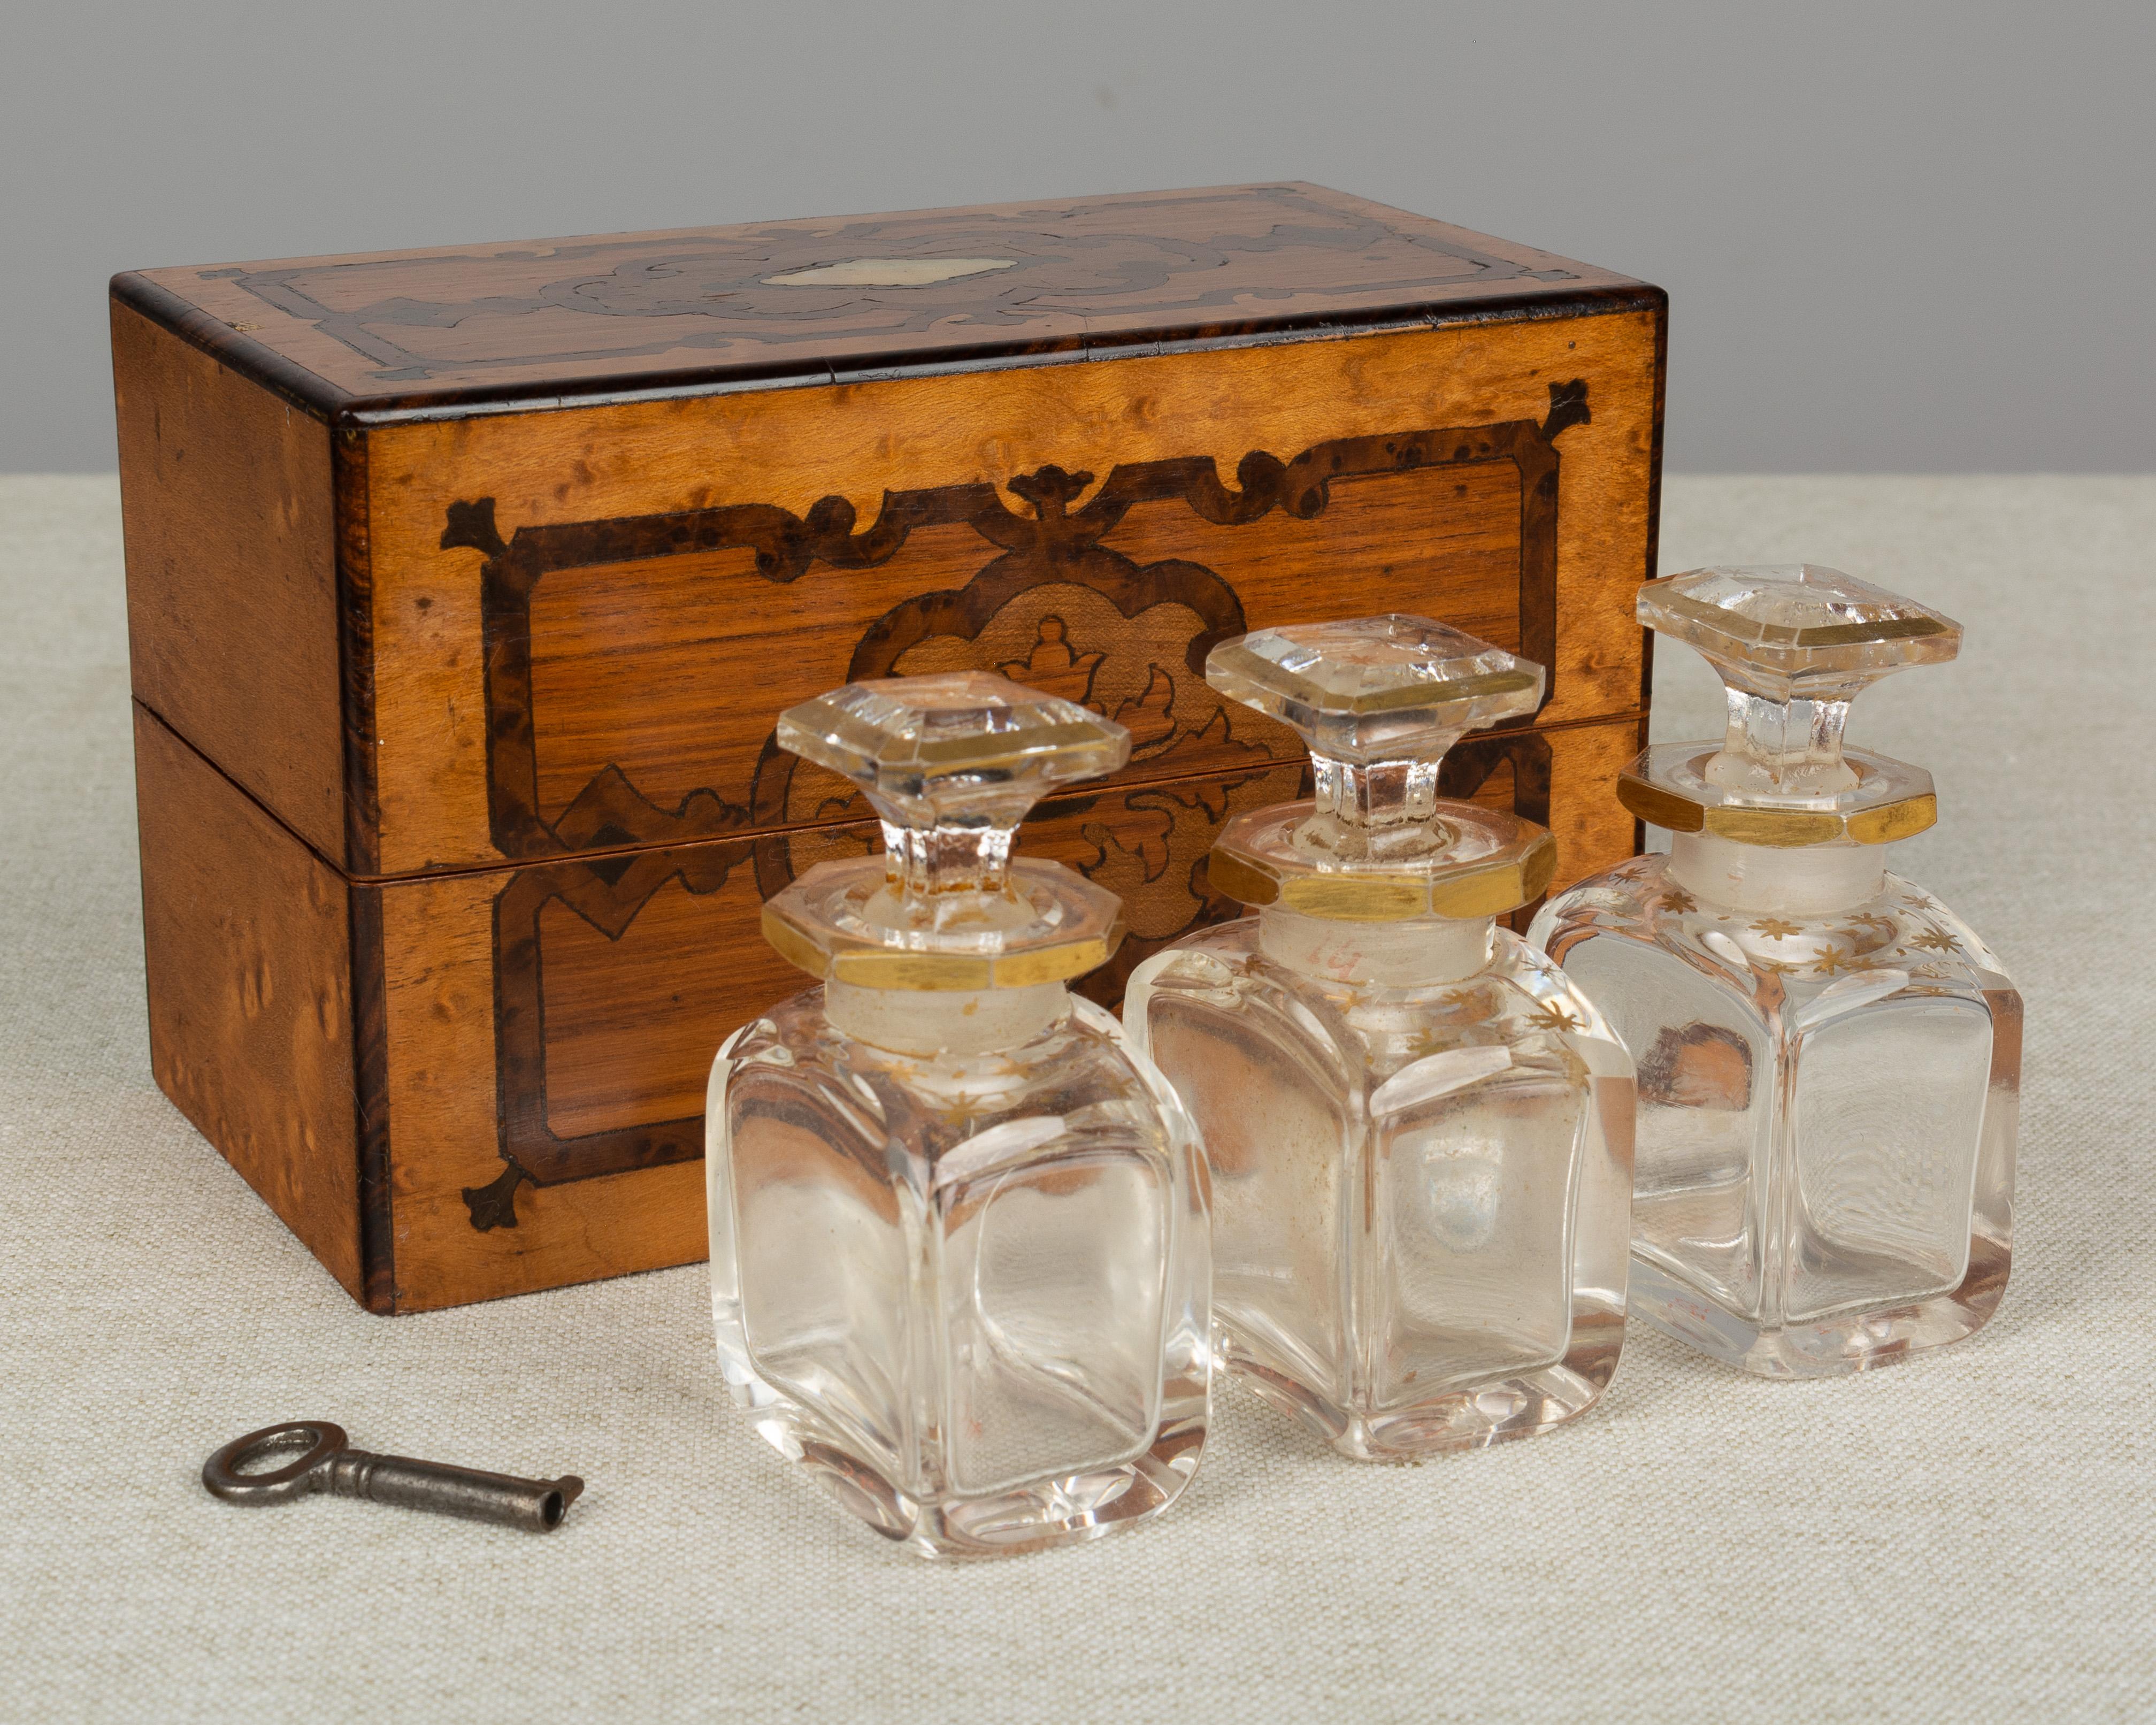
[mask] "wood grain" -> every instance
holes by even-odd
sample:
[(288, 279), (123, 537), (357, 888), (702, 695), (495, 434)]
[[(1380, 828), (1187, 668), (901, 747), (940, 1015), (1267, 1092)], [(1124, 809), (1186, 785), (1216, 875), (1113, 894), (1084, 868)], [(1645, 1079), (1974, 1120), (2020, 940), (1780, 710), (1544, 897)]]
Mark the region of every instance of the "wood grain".
[[(503, 1171), (497, 1138), (493, 906), (510, 870), (394, 883), (381, 892), (389, 1045), (388, 1094), (396, 1150), (393, 1180), (398, 1312), (426, 1310), (691, 1260), (705, 1254), (701, 1163), (686, 1161), (606, 1178), (518, 1191), (516, 1225), (475, 1230), (465, 1192), (494, 1183)], [(688, 955), (674, 954), (672, 973), (687, 978), (698, 974)]]
[(702, 1113), (706, 1076), (718, 1042), (767, 1004), (798, 991), (808, 981), (763, 942), (758, 931), (762, 900), (752, 870), (743, 870), (716, 892), (695, 894), (678, 875), (667, 881), (619, 936), (611, 938), (559, 899), (550, 900), (541, 914), (541, 961), (546, 990), (544, 1104), (547, 1125), (560, 1137), (578, 1137)]
[(1185, 558), (1210, 568), (1237, 592), (1255, 629), (1390, 611), (1424, 612), (1511, 650), (1520, 650), (1521, 482), (1517, 469), (1508, 461), (1496, 460), (1337, 481), (1325, 513), (1306, 520), (1278, 510), (1245, 526), (1219, 528), (1171, 504), (1155, 502), (1133, 507), (1101, 542), (1142, 563)]
[[(116, 282), (116, 292), (177, 322), (193, 313), (201, 336), (326, 410), (560, 395), (567, 388), (831, 377), (836, 372), (1111, 348), (1118, 343), (1226, 338), (1289, 329), (1439, 318), (1656, 291), (1609, 271), (1306, 183), (1281, 182), (976, 208), (146, 271)], [(800, 280), (800, 272), (854, 260), (955, 259), (988, 265), (911, 285)]]
[(342, 742), (330, 444), (327, 428), (132, 311), (115, 306), (112, 325), (133, 694), (329, 858), (345, 857)]
[(617, 766), (648, 798), (671, 809), (702, 790), (740, 809), (745, 826), (759, 757), (778, 711), (843, 683), (860, 634), (879, 616), (921, 592), (960, 586), (999, 553), (968, 526), (954, 525), (918, 531), (891, 562), (867, 570), (820, 570), (783, 588), (756, 577), (753, 551), (738, 549), (556, 572), (540, 580), (532, 601), (533, 719), (542, 815), (557, 819), (599, 772)]
[[(382, 873), (495, 861), (488, 810), (486, 666), (476, 573), (485, 553), (443, 541), (451, 506), (490, 497), (499, 530), (766, 503), (805, 517), (823, 496), (844, 497), (866, 529), (890, 491), (971, 484), (998, 487), (1049, 465), (1092, 474), (1096, 492), (1118, 463), (1208, 458), (1227, 485), (1252, 449), (1286, 456), (1328, 440), (1437, 427), (1539, 423), (1551, 411), (1551, 382), (1584, 382), (1593, 418), (1561, 433), (1557, 516), (1557, 691), (1543, 721), (1560, 723), (1635, 710), (1642, 661), (1630, 595), (1645, 574), (1658, 320), (1632, 314), (1387, 334), (1229, 351), (382, 427), (368, 433)], [(691, 593), (669, 629), (715, 644), (711, 660), (668, 649), (647, 700), (609, 687), (588, 649), (610, 624), (598, 599), (534, 595), (568, 650), (533, 699), (551, 705), (545, 770), (557, 798), (594, 762), (630, 752), (676, 793), (693, 774), (664, 778), (701, 724), (767, 726), (780, 703), (768, 697), (824, 619), (857, 617), (891, 597), (879, 571), (814, 566), (788, 584), (747, 577), (723, 554), (685, 570), (685, 588), (710, 583), (781, 633), (767, 656), (726, 645), (723, 608)], [(1416, 587), (1403, 561), (1431, 572), (1416, 608), (1481, 616), (1495, 610), (1475, 584), (1493, 558), (1487, 473), (1471, 480), (1459, 516), (1430, 511), (1428, 545), (1389, 546), (1382, 557), (1326, 523), (1357, 519), (1353, 486), (1312, 521), (1307, 545), (1259, 559), (1246, 573), (1263, 588), (1301, 595), (1294, 614), (1341, 614), (1367, 570), (1389, 601)], [(1163, 530), (1150, 506), (1124, 528), (1134, 547)], [(951, 526), (922, 555), (949, 556), (968, 528)], [(656, 619), (674, 600), (637, 596), (633, 579), (622, 590)], [(1003, 491), (1012, 514), (1030, 517), (1033, 504)], [(1216, 530), (1207, 543), (1223, 547), (1248, 526)], [(703, 752), (737, 761), (737, 738)]]
[[(345, 883), (138, 707), (149, 937), (158, 1082), (357, 1296), (363, 1296)], [(382, 1219), (395, 1285), (376, 1309), (421, 1310), (690, 1260), (703, 1253), (701, 1173), (691, 1160), (514, 1190), (514, 1227), (474, 1228), (470, 1194), (501, 1178), (497, 907), (526, 870), (502, 870), (362, 889), (378, 900), (386, 988), (380, 1097), (369, 1106), (395, 1149)], [(562, 901), (548, 901), (541, 914), (544, 1117), (564, 1136), (700, 1116), (705, 1073), (719, 1041), (768, 1002), (806, 985), (755, 934), (763, 892), (754, 870), (735, 868), (716, 892), (694, 893), (665, 857), (646, 870), (663, 883), (609, 935)], [(1179, 932), (1237, 911), (1205, 886), (1202, 859), (1220, 824), (1235, 813), (1294, 793), (1300, 769), (1275, 763), (1245, 775), (1214, 775), (1050, 800), (1024, 833), (1023, 851), (1064, 861), (1126, 895), (1130, 934), (1116, 962), (1086, 989), (1113, 1004), (1131, 966)], [(1563, 881), (1630, 853), (1634, 829), (1606, 788), (1637, 746), (1636, 719), (1512, 738), (1514, 747), (1547, 742)], [(873, 850), (875, 829), (860, 823), (788, 834), (768, 881), (825, 859)], [(1504, 762), (1476, 790), (1476, 801), (1519, 807), (1518, 776)], [(602, 882), (612, 863), (569, 865)]]
[[(959, 588), (1010, 556), (967, 524), (918, 529), (886, 562), (838, 572), (808, 593), (758, 578), (747, 548), (562, 569), (541, 578), (531, 601), (531, 716), (539, 814), (559, 835), (573, 829), (563, 818), (597, 778), (613, 772), (654, 808), (680, 813), (696, 797), (715, 800), (714, 824), (748, 829), (867, 817), (866, 805), (835, 777), (776, 762), (793, 780), (785, 798), (756, 795), (776, 713), (850, 679), (863, 637), (919, 595)], [(1520, 501), (1517, 471), (1507, 462), (1379, 475), (1343, 485), (1316, 520), (1274, 510), (1251, 524), (1206, 522), (1180, 500), (1137, 506), (1102, 542), (1141, 566), (1194, 562), (1227, 576), (1244, 628), (1307, 620), (1342, 604), (1370, 613), (1435, 603), (1444, 619), (1508, 646), (1520, 645)], [(932, 634), (891, 658), (887, 669), (901, 675), (987, 665), (1113, 716), (1134, 729), (1137, 752), (1127, 783), (1243, 764), (1253, 757), (1300, 761), (1304, 749), (1290, 731), (1215, 696), (1188, 661), (1209, 624), (1186, 603), (1164, 595), (1127, 617), (1109, 589), (1086, 584), (1076, 558), (998, 606), (977, 634)], [(1342, 572), (1329, 588), (1314, 588), (1306, 572), (1330, 559)]]
[[(1424, 611), (1550, 663), (1551, 698), (1532, 729), (1464, 744), (1451, 787), (1549, 821), (1567, 878), (1630, 852), (1636, 830), (1607, 789), (1637, 744), (1645, 660), (1630, 599), (1652, 564), (1665, 301), (1643, 285), (1314, 187), (1286, 185), (692, 233), (155, 273), (116, 280), (113, 320), (135, 659), (153, 1035), (160, 1082), (352, 1291), (377, 1311), (434, 1307), (701, 1256), (701, 1095), (711, 1050), (742, 1020), (800, 983), (756, 936), (762, 900), (819, 860), (873, 846), (852, 789), (769, 746), (781, 708), (851, 678), (986, 665), (1112, 714), (1134, 733), (1126, 773), (1043, 804), (1020, 840), (1121, 893), (1131, 935), (1086, 989), (1112, 1004), (1132, 964), (1232, 906), (1210, 888), (1204, 854), (1231, 814), (1295, 794), (1304, 761), (1286, 732), (1213, 694), (1197, 670), (1209, 642), (1247, 627), (1389, 609)], [(992, 257), (1005, 240), (1029, 262), (902, 290), (773, 279), (850, 258)]]
[(361, 1240), (348, 885), (137, 702), (135, 728), (152, 1070), (160, 1086), (356, 1299), (367, 1291)]
[[(695, 1166), (710, 1059), (724, 1037), (770, 1003), (809, 984), (767, 948), (756, 932), (763, 896), (817, 861), (873, 850), (874, 826), (849, 822), (757, 839), (757, 866), (715, 868), (699, 858), (739, 854), (742, 840), (638, 854), (635, 878), (614, 858), (396, 883), (381, 888), (391, 1048), (398, 1310), (415, 1310), (688, 1260), (704, 1253), (701, 1177)], [(1243, 773), (1214, 774), (1050, 799), (1022, 831), (1021, 852), (1061, 860), (1124, 895), (1130, 932), (1115, 963), (1086, 981), (1086, 993), (1115, 1005), (1131, 967), (1179, 932), (1241, 911), (1206, 885), (1203, 860), (1219, 826), (1235, 813), (1296, 793), (1301, 768), (1274, 762)], [(1631, 854), (1635, 827), (1608, 788), (1638, 745), (1637, 718), (1468, 742), (1498, 750), (1473, 796), (1495, 807), (1553, 809), (1563, 883)], [(527, 959), (542, 984), (532, 1025), (506, 1028), (496, 1015), (505, 994), (501, 907), (527, 897), (518, 882), (544, 875), (571, 896), (547, 897), (536, 911), (537, 948)], [(589, 1178), (509, 1178), (505, 1153), (572, 1173), (578, 1137), (597, 1146), (603, 1135), (677, 1142), (673, 1160)], [(502, 1049), (521, 1034), (535, 1037), (540, 1056), (514, 1069), (541, 1092), (526, 1101), (501, 1096)], [(534, 1150), (500, 1143), (497, 1122), (512, 1115), (540, 1118), (558, 1142)], [(485, 1229), (475, 1226), (473, 1194), (493, 1189), (503, 1198)]]

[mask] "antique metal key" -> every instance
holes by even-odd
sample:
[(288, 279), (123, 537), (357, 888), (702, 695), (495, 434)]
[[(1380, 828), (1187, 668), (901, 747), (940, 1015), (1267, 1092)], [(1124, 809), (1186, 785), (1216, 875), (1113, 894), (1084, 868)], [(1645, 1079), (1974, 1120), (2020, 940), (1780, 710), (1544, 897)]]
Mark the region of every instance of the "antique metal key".
[[(544, 1532), (558, 1526), (585, 1485), (578, 1476), (543, 1481), (351, 1449), (342, 1428), (326, 1422), (283, 1423), (251, 1433), (220, 1448), (203, 1464), (203, 1482), (213, 1494), (241, 1505), (271, 1503), (317, 1492), (331, 1492)], [(302, 1450), (296, 1460), (275, 1470), (245, 1474), (238, 1471), (244, 1462), (270, 1452)]]

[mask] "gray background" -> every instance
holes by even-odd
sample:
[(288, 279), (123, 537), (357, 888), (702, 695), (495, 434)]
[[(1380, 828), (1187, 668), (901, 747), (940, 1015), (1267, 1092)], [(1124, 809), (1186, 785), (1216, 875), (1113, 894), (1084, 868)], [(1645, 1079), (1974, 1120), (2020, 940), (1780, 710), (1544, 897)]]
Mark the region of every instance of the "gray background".
[(2144, 325), (2156, 233), (2149, 177), (2156, 161), (2156, 8), (2142, 0), (2036, 4), (1373, 4), (1105, 0), (1101, 4), (585, 3), (132, 3), (14, 8), (0, 65), (0, 470), (104, 470), (114, 465), (102, 285), (115, 270), (1294, 177), (1315, 180), (1654, 280), (1673, 294), (1667, 462), (1674, 471), (2143, 471), (2156, 470), (2156, 340)]

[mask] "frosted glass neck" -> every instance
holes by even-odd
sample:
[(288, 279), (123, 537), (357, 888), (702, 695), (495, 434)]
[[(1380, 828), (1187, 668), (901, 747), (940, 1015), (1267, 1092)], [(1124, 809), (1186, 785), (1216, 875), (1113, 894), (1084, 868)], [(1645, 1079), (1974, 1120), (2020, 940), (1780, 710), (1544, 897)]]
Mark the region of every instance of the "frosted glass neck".
[(1810, 916), (1835, 915), (1871, 901), (1884, 891), (1887, 845), (1830, 845), (1775, 848), (1748, 845), (1704, 833), (1672, 834), (1670, 877), (1702, 901), (1731, 911)]
[(918, 1057), (983, 1053), (1017, 1047), (1059, 1024), (1070, 1012), (1070, 995), (1063, 983), (978, 991), (936, 991), (864, 988), (834, 982), (825, 984), (825, 1011), (830, 1024), (844, 1035), (881, 1050)]
[(1273, 906), (1259, 912), (1260, 946), (1268, 957), (1297, 973), (1332, 984), (1403, 988), (1440, 984), (1476, 975), (1490, 963), (1494, 919), (1420, 917), (1394, 922), (1350, 922), (1312, 917)]

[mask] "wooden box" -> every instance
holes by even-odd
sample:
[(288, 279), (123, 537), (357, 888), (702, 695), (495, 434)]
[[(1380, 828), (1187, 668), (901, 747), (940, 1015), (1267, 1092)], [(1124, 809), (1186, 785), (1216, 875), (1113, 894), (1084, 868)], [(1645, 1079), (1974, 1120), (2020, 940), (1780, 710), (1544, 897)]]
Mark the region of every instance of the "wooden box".
[(875, 830), (850, 787), (774, 749), (780, 709), (850, 679), (980, 665), (1093, 705), (1135, 732), (1127, 771), (1043, 805), (1022, 839), (1122, 894), (1132, 936), (1088, 992), (1112, 1003), (1131, 966), (1168, 939), (1236, 908), (1208, 889), (1205, 853), (1228, 814), (1296, 793), (1306, 769), (1293, 735), (1212, 693), (1199, 670), (1214, 641), (1256, 626), (1394, 609), (1430, 613), (1549, 665), (1549, 697), (1532, 723), (1469, 739), (1448, 762), (1447, 789), (1514, 807), (1557, 831), (1563, 882), (1632, 851), (1637, 834), (1610, 788), (1645, 730), (1645, 668), (1632, 593), (1654, 567), (1666, 296), (1639, 281), (1304, 184), (1270, 184), (1099, 199), (126, 274), (112, 284), (153, 1060), (157, 1081), (356, 1297), (381, 1312), (438, 1307), (702, 1256), (701, 1106), (707, 1062), (729, 1029), (803, 982), (757, 937), (759, 902), (816, 860), (870, 849)]

